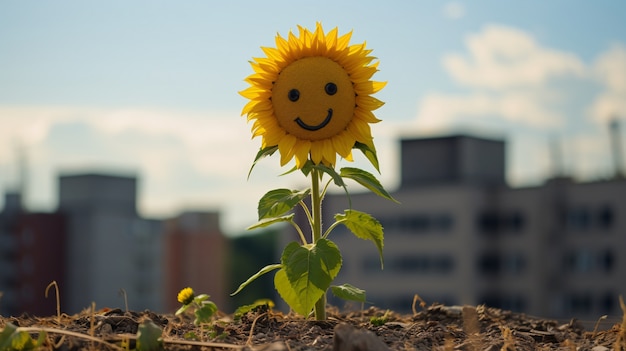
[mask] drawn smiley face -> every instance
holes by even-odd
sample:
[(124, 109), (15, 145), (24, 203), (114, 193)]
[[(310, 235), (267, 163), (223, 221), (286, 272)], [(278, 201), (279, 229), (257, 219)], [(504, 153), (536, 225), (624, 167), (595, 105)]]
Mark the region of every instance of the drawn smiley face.
[(350, 78), (344, 68), (334, 61), (325, 57), (306, 57), (293, 62), (283, 69), (274, 83), (271, 96), (276, 118), (280, 126), (289, 133), (299, 138), (314, 141), (333, 137), (345, 129), (353, 118), (355, 106), (355, 92)]

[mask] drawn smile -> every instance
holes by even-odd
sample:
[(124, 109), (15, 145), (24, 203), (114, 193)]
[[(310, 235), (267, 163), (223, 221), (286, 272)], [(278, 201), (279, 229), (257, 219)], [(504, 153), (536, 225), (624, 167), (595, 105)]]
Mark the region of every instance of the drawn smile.
[(302, 128), (306, 130), (312, 131), (316, 131), (321, 129), (325, 127), (331, 121), (333, 113), (333, 109), (329, 107), (327, 117), (319, 124), (317, 125), (309, 125), (304, 122), (300, 117), (297, 117), (294, 121)]

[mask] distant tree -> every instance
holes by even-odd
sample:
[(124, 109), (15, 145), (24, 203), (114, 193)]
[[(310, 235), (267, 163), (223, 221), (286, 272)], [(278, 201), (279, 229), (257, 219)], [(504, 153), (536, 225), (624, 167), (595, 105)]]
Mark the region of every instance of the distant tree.
[[(279, 257), (276, 247), (280, 228), (276, 229), (264, 230), (257, 230), (253, 234), (247, 233), (232, 239), (232, 254), (230, 260), (231, 279), (229, 283), (230, 292), (234, 292), (242, 282), (246, 281), (249, 277), (257, 272), (259, 268), (269, 264), (275, 263)], [(267, 274), (254, 281), (249, 287), (236, 295), (232, 297), (232, 301), (231, 306), (235, 309), (240, 306), (250, 304), (259, 299), (271, 299), (276, 302), (273, 278), (273, 274)]]

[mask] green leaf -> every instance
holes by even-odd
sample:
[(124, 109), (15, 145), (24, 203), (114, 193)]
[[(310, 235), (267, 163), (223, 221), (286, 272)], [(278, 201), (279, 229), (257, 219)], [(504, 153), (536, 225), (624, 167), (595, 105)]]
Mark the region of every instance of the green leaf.
[(360, 289), (349, 284), (344, 284), (339, 286), (331, 286), (331, 290), (334, 295), (342, 299), (347, 300), (361, 302), (366, 302), (366, 294), (365, 290)]
[(189, 331), (183, 335), (183, 338), (186, 340), (196, 340), (196, 341), (200, 340), (200, 339), (195, 332), (191, 331)]
[(266, 227), (275, 223), (284, 222), (292, 222), (292, 221), (295, 216), (294, 212), (290, 214), (282, 217), (268, 218), (262, 220), (247, 228), (245, 229), (250, 230), (252, 230), (260, 228)]
[(183, 313), (189, 308), (193, 305), (190, 303), (191, 304), (182, 305), (175, 313), (175, 315), (179, 315)]
[(307, 178), (315, 165), (310, 159), (307, 159), (307, 160), (301, 168), (302, 173), (303, 173)]
[[(289, 305), (291, 309), (300, 314), (304, 316), (308, 315), (312, 308), (312, 306), (308, 307), (302, 306), (300, 297), (287, 278), (287, 274), (285, 270), (281, 268), (281, 269), (277, 271), (274, 278), (274, 282), (275, 288), (283, 300)], [(319, 296), (321, 297), (322, 291)]]
[(199, 304), (206, 300), (208, 300), (210, 297), (210, 295), (205, 294), (201, 294), (194, 297), (193, 301)]
[(268, 265), (263, 268), (255, 274), (250, 277), (250, 278), (240, 285), (236, 291), (231, 294), (231, 296), (233, 296), (240, 292), (240, 291), (252, 282), (261, 276), (273, 270), (277, 269), (282, 268), (282, 264), (271, 264), (273, 265)]
[(337, 173), (335, 169), (322, 164), (317, 164), (319, 165), (314, 165), (313, 168), (317, 169), (323, 172), (323, 173), (327, 173), (333, 180), (336, 185), (340, 187), (346, 187), (341, 176)]
[(18, 327), (11, 323), (7, 323), (1, 333), (0, 331), (0, 350), (3, 351), (14, 351), (34, 350), (39, 348), (45, 340), (46, 333), (41, 332), (36, 342), (26, 331), (19, 331)]
[[(341, 267), (342, 261), (340, 252), (335, 243), (327, 239), (320, 239), (314, 244), (300, 245), (296, 242), (289, 243), (281, 256), (282, 269), (291, 288), (282, 287), (277, 289), (285, 301), (297, 312), (306, 316), (312, 309), (314, 305), (329, 287), (332, 281), (337, 275)], [(274, 281), (283, 279), (281, 271), (278, 271)]]
[(284, 176), (292, 173), (296, 171), (297, 170), (298, 170), (297, 166), (293, 166), (291, 169), (279, 175), (280, 176)]
[(278, 146), (276, 145), (277, 146), (272, 146), (264, 148), (265, 149), (260, 149), (257, 154), (249, 171), (247, 178), (249, 179), (252, 171), (257, 162), (263, 158), (267, 156), (271, 156), (274, 152), (278, 150)]
[(302, 191), (283, 189), (276, 189), (268, 192), (259, 200), (258, 209), (258, 219), (261, 220), (267, 218), (277, 217), (291, 210), (310, 193), (309, 189)]
[(366, 213), (354, 210), (345, 210), (343, 214), (336, 214), (334, 219), (346, 226), (353, 234), (359, 238), (373, 241), (377, 247), (379, 252), (381, 264), (381, 270), (383, 267), (383, 258), (384, 236), (382, 225), (372, 216)]
[(137, 335), (137, 351), (150, 351), (163, 350), (162, 329), (149, 319), (139, 325)]
[(196, 317), (193, 323), (197, 325), (204, 323), (210, 323), (212, 316), (216, 313), (218, 309), (215, 303), (211, 301), (203, 301), (201, 307), (196, 309), (194, 313)]
[(368, 189), (379, 196), (398, 203), (384, 188), (378, 180), (370, 173), (366, 171), (357, 168), (345, 167), (340, 170), (340, 176), (346, 178), (352, 179)]
[(366, 157), (379, 173), (380, 173), (379, 167), (379, 163), (377, 157), (376, 150), (374, 145), (372, 142), (372, 147), (368, 146), (367, 144), (361, 143), (357, 141), (354, 146), (353, 148), (359, 149)]

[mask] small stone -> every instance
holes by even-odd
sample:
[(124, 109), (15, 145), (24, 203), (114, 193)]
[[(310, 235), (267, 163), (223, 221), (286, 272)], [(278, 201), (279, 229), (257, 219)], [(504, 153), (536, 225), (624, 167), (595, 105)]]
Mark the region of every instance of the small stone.
[(112, 334), (113, 332), (112, 327), (111, 325), (107, 323), (103, 323), (100, 327), (99, 329), (99, 333), (103, 335)]
[(343, 323), (336, 326), (334, 330), (334, 340), (333, 351), (390, 351), (389, 347), (373, 333), (367, 330), (358, 329), (344, 323)]

